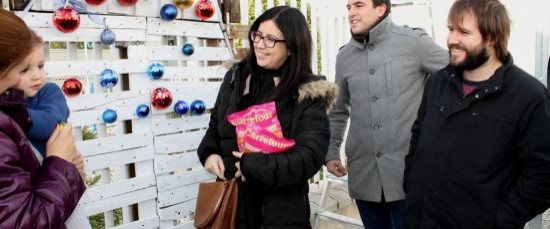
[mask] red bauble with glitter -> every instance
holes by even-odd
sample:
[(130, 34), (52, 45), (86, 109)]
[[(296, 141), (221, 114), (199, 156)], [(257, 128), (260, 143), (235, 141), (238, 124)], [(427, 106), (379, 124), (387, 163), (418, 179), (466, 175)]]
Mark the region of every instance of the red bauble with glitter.
[(80, 23), (80, 17), (78, 13), (73, 7), (69, 6), (65, 6), (58, 9), (53, 13), (53, 16), (52, 20), (55, 27), (60, 31), (65, 33), (69, 33), (74, 31), (79, 27)]
[(195, 12), (196, 16), (202, 20), (205, 20), (211, 18), (214, 14), (215, 10), (214, 9), (213, 3), (209, 0), (200, 0), (195, 6)]
[(134, 6), (136, 4), (138, 0), (117, 0), (117, 2), (122, 6), (126, 6), (124, 7), (130, 6)]
[(172, 102), (173, 99), (172, 94), (169, 90), (163, 87), (159, 87), (154, 89), (151, 94), (151, 98), (152, 106), (159, 110), (164, 109), (170, 106)]
[(93, 6), (98, 6), (104, 3), (107, 0), (86, 0), (86, 3)]
[(79, 95), (81, 95), (80, 94), (82, 90), (82, 84), (79, 80), (74, 78), (70, 78), (70, 79), (65, 80), (62, 86), (62, 89), (66, 96), (67, 95), (69, 97), (73, 97)]

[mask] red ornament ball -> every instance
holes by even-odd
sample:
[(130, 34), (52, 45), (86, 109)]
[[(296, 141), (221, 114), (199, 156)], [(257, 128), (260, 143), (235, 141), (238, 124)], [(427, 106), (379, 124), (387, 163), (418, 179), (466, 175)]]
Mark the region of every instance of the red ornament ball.
[(172, 102), (173, 99), (172, 94), (169, 90), (163, 87), (159, 87), (154, 89), (151, 94), (151, 98), (152, 106), (159, 110), (164, 109), (170, 106)]
[(195, 12), (196, 16), (202, 20), (205, 20), (211, 18), (214, 14), (215, 11), (212, 2), (209, 0), (200, 0), (195, 6)]
[(129, 6), (134, 6), (137, 2), (139, 0), (117, 0), (118, 3), (122, 6), (128, 7)]
[(107, 0), (86, 0), (86, 3), (93, 6), (98, 6), (104, 3)]
[(78, 95), (81, 93), (82, 89), (82, 84), (78, 79), (72, 78), (68, 78), (70, 79), (65, 80), (62, 86), (62, 89), (66, 96), (67, 95), (69, 97), (73, 97)]
[(62, 7), (58, 9), (54, 12), (52, 20), (55, 27), (60, 31), (65, 33), (69, 33), (74, 31), (79, 27), (80, 23), (80, 17), (77, 11), (73, 8), (70, 6), (65, 6), (67, 7)]

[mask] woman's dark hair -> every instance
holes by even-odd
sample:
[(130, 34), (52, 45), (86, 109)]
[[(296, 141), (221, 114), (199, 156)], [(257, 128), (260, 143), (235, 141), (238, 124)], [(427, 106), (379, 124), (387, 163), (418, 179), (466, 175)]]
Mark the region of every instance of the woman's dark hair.
[(262, 67), (258, 66), (253, 43), (250, 36), (252, 31), (257, 31), (261, 23), (272, 20), (284, 36), (285, 43), (290, 53), (286, 60), (280, 68), (280, 81), (273, 93), (265, 98), (261, 99), (261, 102), (276, 100), (290, 96), (292, 92), (296, 91), (300, 84), (304, 82), (313, 74), (311, 69), (312, 51), (312, 39), (311, 34), (304, 16), (298, 9), (286, 6), (278, 6), (267, 10), (255, 20), (250, 29), (248, 38), (251, 45), (247, 60), (248, 69), (251, 71), (252, 77), (262, 77), (262, 71), (266, 71)]

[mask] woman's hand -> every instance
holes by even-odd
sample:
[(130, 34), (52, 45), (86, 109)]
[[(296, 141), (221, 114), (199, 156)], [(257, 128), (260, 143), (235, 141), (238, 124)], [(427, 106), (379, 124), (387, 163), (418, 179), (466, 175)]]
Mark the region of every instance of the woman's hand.
[[(238, 178), (240, 177), (243, 182), (247, 181), (246, 180), (246, 179), (242, 174), (240, 167), (240, 161), (239, 161), (235, 163), (236, 169), (237, 167), (237, 172), (235, 173), (235, 177)], [(244, 153), (233, 151), (233, 155), (238, 158), (241, 159), (241, 158), (243, 154)]]
[(226, 180), (224, 176), (225, 168), (221, 156), (217, 154), (212, 154), (206, 159), (205, 164), (205, 169), (209, 172), (217, 176), (219, 179)]
[(72, 125), (69, 123), (67, 123), (63, 126), (58, 125), (50, 137), (47, 143), (46, 148), (46, 157), (55, 156), (59, 157), (73, 164), (80, 154), (77, 152), (72, 133)]

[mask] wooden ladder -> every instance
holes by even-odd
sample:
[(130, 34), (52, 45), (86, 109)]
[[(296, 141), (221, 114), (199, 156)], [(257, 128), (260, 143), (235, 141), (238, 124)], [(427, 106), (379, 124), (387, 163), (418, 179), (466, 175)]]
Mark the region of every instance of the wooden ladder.
[(321, 198), (318, 209), (315, 214), (314, 229), (320, 229), (321, 220), (338, 224), (350, 229), (363, 229), (364, 227), (361, 220), (359, 220), (346, 216), (331, 212), (325, 209), (327, 204), (332, 183), (346, 184), (348, 183), (347, 176), (341, 177), (337, 177), (330, 175), (326, 177), (324, 186)]

